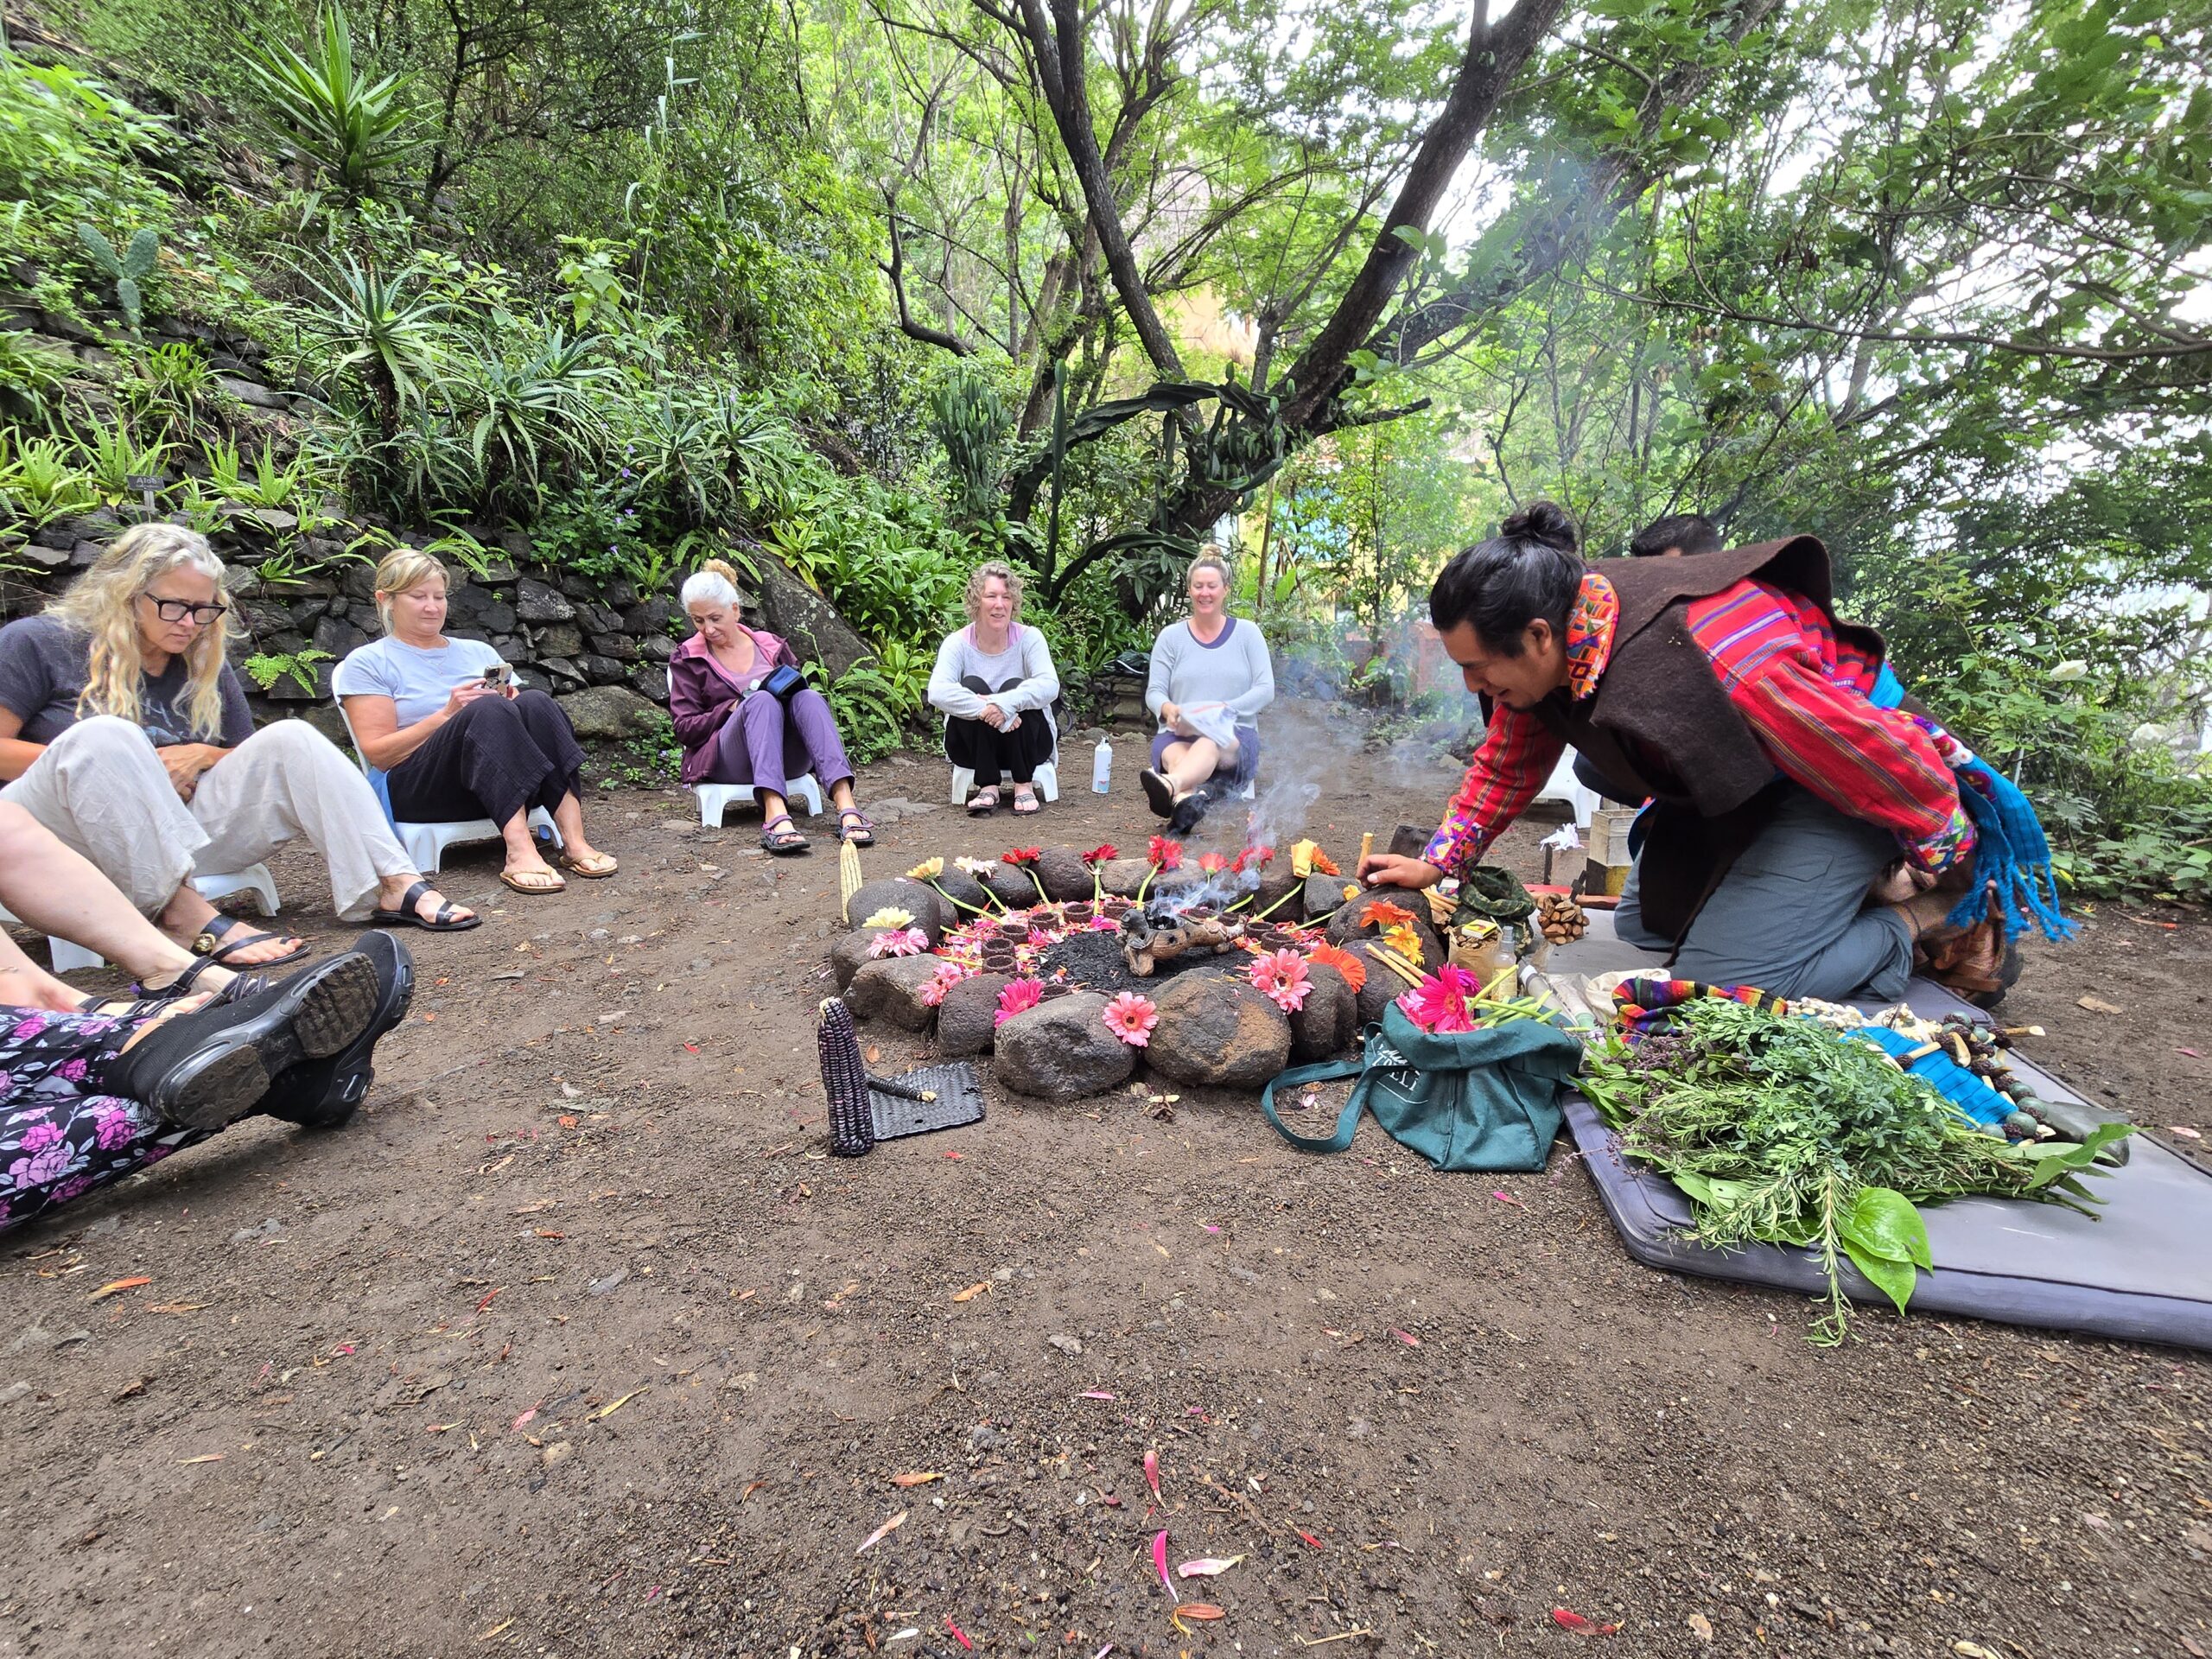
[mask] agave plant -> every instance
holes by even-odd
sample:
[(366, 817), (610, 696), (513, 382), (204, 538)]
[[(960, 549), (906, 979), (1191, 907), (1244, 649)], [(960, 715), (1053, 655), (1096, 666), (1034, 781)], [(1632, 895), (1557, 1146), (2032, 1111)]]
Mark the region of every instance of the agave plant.
[(424, 139), (410, 132), (416, 112), (404, 100), (405, 79), (396, 74), (372, 83), (356, 68), (349, 22), (342, 6), (333, 0), (320, 13), (310, 56), (274, 40), (246, 44), (245, 65), (270, 101), (274, 125), (286, 149), (313, 173), (327, 175), (341, 193), (353, 200), (373, 194), (376, 176), (401, 165), (424, 146)]
[(359, 373), (373, 399), (379, 435), (387, 441), (397, 435), (401, 416), (410, 404), (423, 403), (425, 389), (441, 378), (440, 352), (450, 337), (447, 303), (412, 289), (425, 274), (413, 269), (389, 276), (349, 258), (331, 266), (327, 281), (302, 273), (323, 303), (306, 308), (299, 321), (302, 351), (311, 368), (325, 376)]
[(141, 444), (127, 423), (118, 422), (100, 429), (90, 442), (77, 445), (78, 463), (100, 500), (113, 506), (135, 498), (139, 493), (130, 480), (137, 477), (157, 475), (175, 446), (166, 441)]
[(469, 448), (491, 495), (522, 498), (519, 505), (535, 505), (540, 497), (543, 473), (548, 462), (578, 467), (593, 457), (605, 433), (605, 422), (590, 401), (586, 388), (613, 375), (613, 368), (590, 360), (604, 342), (597, 334), (571, 339), (556, 325), (529, 355), (516, 362), (486, 355), (455, 389), (457, 403), (475, 416), (469, 427)]

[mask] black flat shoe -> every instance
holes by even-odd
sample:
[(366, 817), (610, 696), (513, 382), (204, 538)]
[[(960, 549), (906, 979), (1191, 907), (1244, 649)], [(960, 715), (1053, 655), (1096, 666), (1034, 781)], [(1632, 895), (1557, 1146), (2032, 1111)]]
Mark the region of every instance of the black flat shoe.
[(257, 1109), (285, 1069), (340, 1053), (365, 1031), (379, 1004), (381, 989), (376, 960), (364, 952), (352, 951), (297, 973), (255, 995), (175, 1016), (155, 1027), (107, 1066), (99, 1084), (104, 1091), (143, 1103), (168, 1123), (200, 1130), (219, 1129)]
[(1168, 818), (1175, 810), (1175, 803), (1173, 785), (1169, 779), (1157, 770), (1148, 767), (1141, 772), (1140, 779), (1149, 805), (1155, 816)]
[(334, 1128), (343, 1124), (360, 1104), (373, 1080), (372, 1052), (377, 1040), (404, 1020), (416, 983), (411, 957), (404, 944), (388, 933), (372, 931), (363, 936), (359, 951), (376, 963), (381, 997), (365, 1030), (343, 1050), (327, 1058), (306, 1062), (284, 1071), (276, 1078), (262, 1106), (269, 1116), (312, 1129)]

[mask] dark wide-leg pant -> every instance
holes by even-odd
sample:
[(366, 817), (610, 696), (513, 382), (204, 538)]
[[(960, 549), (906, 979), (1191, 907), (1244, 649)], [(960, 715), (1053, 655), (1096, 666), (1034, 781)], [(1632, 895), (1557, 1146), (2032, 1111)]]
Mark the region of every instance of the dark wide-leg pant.
[[(1751, 986), (1784, 998), (1902, 1000), (1910, 974), (1913, 941), (1906, 924), (1892, 908), (1867, 905), (1868, 889), (1878, 873), (1898, 856), (1895, 837), (1793, 785), (1771, 821), (1732, 865), (1690, 925), (1674, 967), (1679, 977), (1713, 984)], [(1674, 942), (1644, 925), (1640, 899), (1640, 864), (1630, 875), (1615, 917), (1618, 937), (1643, 949), (1666, 951)]]
[(556, 808), (565, 795), (582, 796), (581, 773), (585, 756), (566, 714), (548, 693), (531, 689), (511, 699), (486, 696), (472, 701), (387, 776), (393, 815), (403, 821), (435, 823), (486, 817), (503, 826), (530, 807)]
[[(1052, 759), (1054, 735), (1042, 709), (1021, 710), (1019, 723), (1013, 730), (995, 729), (979, 719), (947, 718), (944, 733), (945, 753), (954, 766), (972, 770), (978, 788), (996, 786), (1003, 772), (1017, 784), (1032, 783), (1037, 767)], [(987, 698), (1014, 689), (1022, 683), (1018, 678), (994, 689), (978, 676), (969, 675), (961, 682), (966, 689)]]

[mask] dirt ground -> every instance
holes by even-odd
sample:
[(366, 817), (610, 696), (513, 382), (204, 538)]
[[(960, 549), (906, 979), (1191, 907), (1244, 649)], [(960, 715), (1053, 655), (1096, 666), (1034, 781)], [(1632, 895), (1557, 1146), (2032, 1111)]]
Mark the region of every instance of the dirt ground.
[[(768, 863), (750, 819), (702, 831), (687, 796), (626, 791), (594, 803), (594, 837), (625, 861), (620, 877), (540, 899), (505, 893), (487, 851), (456, 855), (446, 884), (492, 919), (457, 938), (411, 933), (423, 985), (357, 1120), (321, 1136), (257, 1120), (0, 1242), (0, 1504), (16, 1564), (0, 1591), (0, 1654), (748, 1656), (835, 1654), (1442, 1655), (1604, 1648), (1631, 1655), (2200, 1656), (2212, 1651), (2212, 1363), (2180, 1351), (1865, 1311), (1847, 1349), (1811, 1348), (1800, 1300), (1653, 1273), (1630, 1262), (1565, 1149), (1543, 1175), (1440, 1176), (1365, 1124), (1350, 1154), (1320, 1160), (1290, 1151), (1244, 1096), (1186, 1091), (1166, 1123), (1129, 1096), (1050, 1109), (994, 1094), (985, 1123), (828, 1160), (811, 1022), (835, 917), (836, 857)], [(2148, 1124), (2210, 1128), (2212, 925), (2191, 912), (2104, 909), (2071, 949), (2038, 948), (2008, 1011), (2050, 1032), (2028, 1052)], [(1306, 707), (1274, 716), (1271, 766), (1326, 785), (1306, 826), (1343, 857), (1364, 828), (1432, 820), (1454, 776), (1431, 759), (1363, 752), (1345, 711)], [(1149, 829), (1125, 741), (1110, 798), (1076, 789), (1020, 838), (1139, 848)], [(975, 827), (942, 804), (886, 823), (868, 874), (1016, 843), (1008, 818)], [(1164, 1527), (1169, 1559), (1243, 1558), (1179, 1589), (1224, 1614), (1172, 1626), (1151, 1544)], [(865, 800), (942, 802), (945, 772), (925, 757), (870, 767)], [(291, 924), (335, 941), (311, 855), (279, 868)], [(887, 1066), (920, 1052), (913, 1038), (874, 1032)], [(1532, 874), (1536, 829), (1519, 828), (1506, 858)], [(98, 1286), (143, 1274), (151, 1283), (95, 1302)], [(1618, 1633), (1571, 1634), (1555, 1607)]]

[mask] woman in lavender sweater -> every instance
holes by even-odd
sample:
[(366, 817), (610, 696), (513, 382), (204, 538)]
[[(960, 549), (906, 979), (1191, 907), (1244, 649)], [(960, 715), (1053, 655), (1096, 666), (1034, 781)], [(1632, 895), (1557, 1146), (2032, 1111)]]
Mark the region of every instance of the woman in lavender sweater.
[(761, 687), (776, 669), (798, 666), (797, 656), (781, 638), (743, 625), (734, 569), (723, 561), (709, 560), (683, 584), (680, 596), (696, 633), (677, 648), (670, 664), (670, 709), (677, 736), (684, 751), (679, 778), (685, 785), (703, 782), (752, 785), (763, 812), (761, 845), (772, 855), (807, 853), (810, 842), (794, 827), (785, 796), (791, 773), (809, 771), (828, 789), (837, 810), (840, 839), (861, 847), (873, 846), (872, 823), (855, 804), (854, 778), (829, 703), (818, 690), (802, 687), (785, 700)]
[(1172, 819), (1175, 834), (1194, 829), (1213, 790), (1242, 788), (1256, 776), (1260, 744), (1253, 719), (1274, 700), (1274, 686), (1268, 646), (1255, 623), (1227, 615), (1228, 565), (1211, 546), (1189, 568), (1190, 617), (1162, 630), (1152, 649), (1146, 701), (1161, 727), (1151, 747), (1151, 765), (1140, 778), (1154, 813)]

